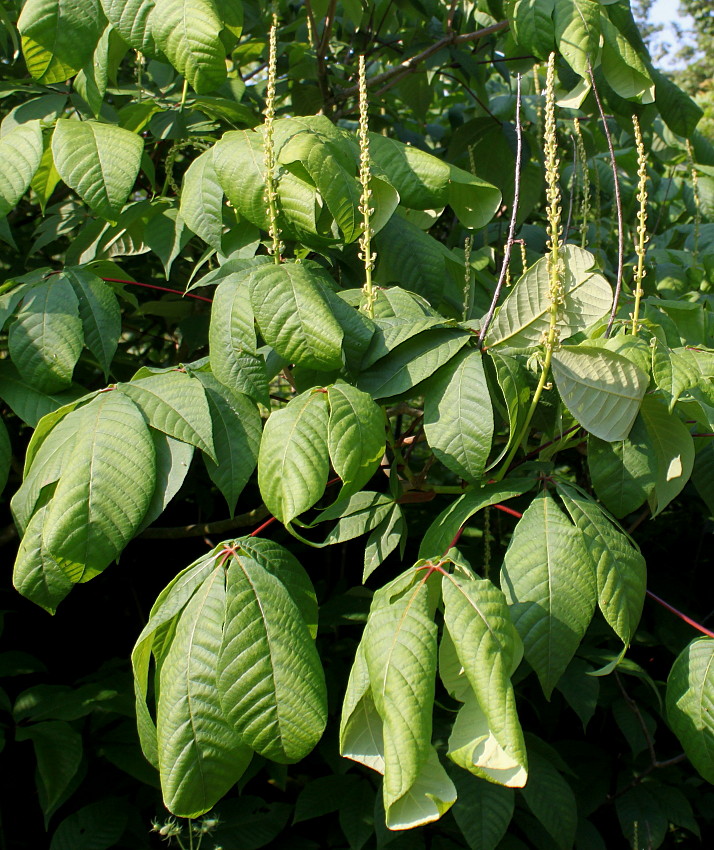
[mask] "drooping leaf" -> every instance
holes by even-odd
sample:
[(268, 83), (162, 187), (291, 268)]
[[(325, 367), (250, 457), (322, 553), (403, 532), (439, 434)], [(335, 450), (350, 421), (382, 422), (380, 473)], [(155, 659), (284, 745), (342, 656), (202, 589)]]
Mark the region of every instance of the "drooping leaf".
[(587, 77), (589, 65), (594, 67), (598, 53), (600, 36), (600, 4), (595, 0), (555, 0), (554, 12), (555, 38), (560, 52), (574, 71), (582, 77)]
[(468, 348), (462, 350), (432, 378), (425, 396), (424, 415), (424, 426), (427, 439), (432, 450), (438, 459), (459, 476), (472, 483), (479, 483), (490, 452), (493, 433), (493, 414), (480, 350)]
[(524, 364), (516, 358), (493, 351), (488, 351), (495, 368), (496, 378), (504, 398), (509, 428), (509, 438), (499, 454), (489, 465), (489, 469), (497, 465), (506, 455), (512, 446), (513, 442), (519, 437), (530, 406), (531, 392), (531, 387), (528, 381)]
[(550, 53), (555, 49), (554, 32), (554, 27), (552, 18), (555, 4), (554, 0), (517, 0), (511, 13), (514, 36), (518, 44), (531, 51), (541, 60), (547, 60)]
[(240, 553), (232, 558), (227, 575), (227, 622), (218, 666), (218, 691), (225, 714), (243, 742), (260, 754), (282, 763), (297, 761), (309, 753), (321, 736), (326, 722), (326, 692), (323, 672), (311, 635), (298, 607), (278, 575), (272, 574), (250, 556)]
[(329, 471), (329, 459), (327, 442), (328, 414), (326, 392), (309, 390), (294, 398), (283, 408), (272, 413), (265, 426), (258, 459), (258, 480), (262, 496), (270, 512), (286, 525), (301, 513), (314, 505), (324, 491)]
[(328, 534), (323, 543), (314, 545), (321, 547), (347, 541), (366, 533), (377, 527), (393, 510), (395, 503), (391, 497), (386, 494), (367, 491), (361, 491), (347, 497), (339, 499), (319, 514), (314, 523), (315, 524), (337, 519), (337, 523)]
[(328, 402), (330, 409), (328, 424), (327, 442), (332, 466), (343, 482), (339, 498), (344, 498), (360, 490), (370, 479), (378, 467), (385, 450), (385, 419), (383, 411), (372, 400), (369, 395), (341, 380), (328, 388)]
[(625, 36), (603, 13), (600, 18), (603, 39), (602, 56), (602, 69), (609, 85), (620, 97), (633, 100), (637, 99), (642, 103), (653, 103), (655, 96), (655, 85), (642, 58)]
[(68, 722), (52, 720), (25, 726), (18, 726), (16, 733), (16, 741), (32, 741), (37, 762), (38, 784), (44, 812), (48, 814), (52, 812), (61, 799), (65, 791), (79, 769), (83, 751), (82, 737)]
[(686, 349), (674, 351), (659, 343), (652, 353), (652, 368), (653, 376), (657, 385), (668, 396), (670, 413), (674, 408), (675, 404), (683, 392), (697, 386), (702, 374), (692, 353)]
[(573, 521), (582, 531), (587, 541), (586, 550), (592, 561), (597, 580), (599, 606), (605, 618), (624, 643), (629, 645), (639, 622), (645, 597), (646, 583), (646, 563), (641, 554), (605, 515), (597, 504), (565, 485), (559, 485), (558, 490), (565, 506)]
[(486, 507), (523, 494), (535, 485), (535, 479), (513, 477), (502, 482), (487, 484), (480, 488), (474, 489), (457, 498), (434, 520), (427, 530), (420, 546), (419, 556), (423, 558), (438, 557), (445, 555), (450, 545), (460, 528), (476, 513)]
[(83, 331), (79, 311), (78, 299), (68, 279), (61, 275), (53, 275), (48, 281), (34, 286), (24, 297), (22, 306), (9, 330), (8, 345), (12, 361), (24, 379), (39, 391), (54, 392), (64, 390), (70, 386), (75, 365), (80, 355), (83, 343)]
[(205, 386), (211, 416), (216, 462), (203, 455), (209, 475), (226, 499), (230, 514), (233, 515), (238, 498), (256, 467), (261, 436), (261, 418), (256, 406), (247, 396), (224, 387), (209, 373), (199, 373), (199, 377)]
[(692, 641), (678, 657), (673, 666), (668, 679), (666, 701), (668, 722), (679, 739), (689, 759), (700, 774), (710, 783), (714, 783), (714, 639), (702, 637)]
[(556, 385), (563, 401), (576, 420), (588, 431), (603, 440), (610, 442), (622, 441), (627, 437), (636, 417), (650, 378), (628, 359), (607, 350), (590, 348), (583, 346), (565, 346), (553, 353), (551, 362)]
[(180, 203), (180, 213), (187, 226), (213, 248), (220, 251), (223, 226), (222, 214), (224, 198), (224, 193), (218, 181), (213, 162), (213, 148), (203, 152), (203, 153), (192, 162), (184, 175)]
[(75, 74), (91, 59), (95, 46), (104, 27), (104, 18), (98, 0), (60, 0), (30, 0), (24, 5), (17, 23), (18, 29), (22, 36), (22, 48), (28, 70), (34, 79), (44, 85), (63, 83)]
[(121, 312), (114, 292), (106, 283), (88, 269), (74, 268), (66, 268), (64, 273), (72, 286), (77, 297), (80, 317), (82, 324), (85, 345), (97, 359), (106, 379), (121, 333)]
[(469, 341), (470, 333), (455, 329), (445, 329), (425, 332), (414, 337), (399, 346), (387, 356), (378, 360), (360, 375), (356, 385), (375, 399), (390, 398), (410, 390), (445, 364)]
[(110, 797), (85, 806), (67, 817), (59, 824), (52, 838), (49, 850), (107, 850), (116, 844), (125, 830), (129, 809), (118, 797)]
[(656, 460), (648, 433), (641, 416), (637, 416), (627, 439), (615, 442), (605, 442), (591, 435), (588, 439), (588, 465), (595, 492), (612, 514), (620, 519), (640, 507), (654, 490), (657, 472)]
[(226, 611), (226, 577), (222, 566), (218, 565), (195, 592), (179, 616), (169, 648), (161, 663), (156, 723), (159, 763), (163, 798), (168, 810), (179, 816), (196, 817), (210, 809), (226, 793), (242, 774), (253, 755), (222, 710), (218, 692), (218, 668)]
[(154, 6), (154, 0), (100, 0), (105, 15), (114, 28), (128, 45), (148, 57), (153, 57), (157, 51), (150, 25), (150, 13)]
[(169, 60), (179, 73), (184, 76), (197, 94), (206, 94), (217, 88), (226, 78), (225, 51), (219, 34), (223, 26), (212, 0), (157, 0), (149, 14), (149, 25), (157, 47)]
[(43, 153), (42, 135), (40, 121), (31, 121), (20, 125), (0, 137), (0, 218), (4, 217), (15, 207), (30, 185), (32, 179), (40, 165)]
[(497, 785), (459, 771), (454, 773), (454, 781), (459, 795), (453, 809), (454, 817), (466, 842), (471, 850), (494, 850), (505, 834), (513, 816), (515, 802), (513, 789)]
[(96, 214), (111, 221), (116, 221), (133, 187), (139, 170), (143, 148), (142, 137), (118, 126), (92, 120), (76, 121), (64, 119), (57, 122), (52, 139), (52, 149), (56, 168), (63, 181), (79, 195)]
[[(486, 342), (489, 347), (506, 344), (511, 347), (521, 348), (537, 345), (548, 328), (550, 303), (548, 295), (549, 287), (548, 258), (544, 257), (527, 270), (515, 285), (502, 305), (486, 337)], [(587, 327), (605, 314), (610, 308), (612, 301), (612, 289), (603, 276), (593, 271), (595, 260), (592, 254), (576, 246), (565, 245), (562, 253), (565, 269), (562, 282), (564, 293), (561, 318), (558, 323), (561, 340)], [(596, 6), (595, 0), (578, 0)], [(571, 0), (561, 0), (569, 5)]]
[(182, 441), (196, 446), (215, 461), (211, 416), (204, 388), (199, 379), (186, 371), (170, 370), (152, 376), (117, 385), (117, 389), (130, 398), (140, 409), (152, 427)]
[(151, 217), (147, 223), (143, 235), (144, 242), (157, 257), (161, 260), (167, 279), (170, 277), (172, 265), (192, 236), (179, 211), (173, 207), (163, 209)]
[(283, 357), (290, 362), (314, 369), (327, 371), (340, 368), (342, 364), (341, 346), (344, 333), (331, 311), (322, 290), (323, 282), (320, 275), (304, 265), (295, 263), (284, 263), (279, 265), (270, 264), (260, 266), (252, 271), (249, 284), (251, 303), (263, 338)]
[(364, 564), (362, 578), (363, 584), (371, 574), (401, 543), (402, 552), (406, 541), (407, 526), (401, 508), (395, 502), (390, 512), (371, 532), (365, 545), (364, 556)]
[(523, 791), (524, 799), (533, 813), (550, 835), (557, 846), (563, 850), (570, 850), (574, 841), (578, 817), (575, 796), (570, 786), (554, 766), (540, 751), (529, 746), (529, 757), (530, 769), (529, 780)]
[(547, 698), (575, 652), (592, 616), (597, 599), (596, 575), (586, 548), (586, 541), (581, 531), (570, 522), (546, 491), (534, 499), (517, 525), (505, 556), (501, 577), (501, 586), (510, 604), (513, 620), (523, 641), (525, 656), (537, 674)]
[(652, 394), (644, 399), (641, 408), (641, 416), (656, 458), (657, 470), (654, 491), (649, 497), (653, 517), (658, 514), (681, 492), (691, 475), (695, 456), (693, 440), (687, 428), (675, 413), (669, 413), (666, 403)]
[(489, 581), (455, 572), (442, 578), (445, 625), (464, 676), (473, 694), (454, 695), (466, 703), (456, 720), (449, 743), (449, 755), (458, 764), (473, 773), (494, 782), (514, 787), (522, 787), (527, 779), (527, 761), (525, 745), (515, 706), (515, 699), (510, 678), (521, 660), (523, 649), (521, 641), (512, 623), (504, 595)]
[(139, 528), (151, 500), (155, 481), (155, 454), (152, 439), (140, 411), (130, 400), (116, 391), (100, 394), (82, 410), (82, 428), (58, 484), (48, 510), (45, 543), (48, 551), (74, 582), (86, 580), (102, 570), (117, 557)]
[(0, 364), (0, 396), (10, 407), (17, 416), (32, 427), (36, 427), (40, 419), (45, 415), (83, 396), (86, 391), (77, 385), (72, 385), (69, 389), (58, 392), (49, 392), (36, 389), (27, 382), (9, 360), (2, 360)]

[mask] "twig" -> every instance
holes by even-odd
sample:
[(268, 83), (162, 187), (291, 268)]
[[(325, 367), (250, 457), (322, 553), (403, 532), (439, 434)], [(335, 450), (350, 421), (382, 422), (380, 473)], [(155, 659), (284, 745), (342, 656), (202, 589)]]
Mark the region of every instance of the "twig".
[[(471, 42), (508, 28), (510, 24), (506, 19), (488, 27), (469, 33), (458, 35), (451, 33), (445, 36), (421, 52), (399, 64), (367, 80), (367, 87), (378, 86), (394, 77), (412, 69), (445, 47)], [(358, 94), (359, 87), (355, 85), (347, 89), (342, 90), (335, 95), (334, 102), (348, 99)]]
[(483, 321), (478, 338), (479, 347), (483, 347), (483, 342), (488, 329), (493, 319), (498, 301), (507, 276), (512, 246), (514, 241), (520, 194), (520, 177), (522, 154), (522, 130), (520, 118), (521, 114), (521, 75), (517, 74), (516, 124), (517, 146), (514, 179), (514, 196), (508, 234), (504, 251), (503, 261), (497, 285), (488, 311)]
[(262, 504), (261, 506), (247, 513), (238, 515), (232, 518), (204, 524), (193, 524), (177, 527), (150, 527), (138, 536), (143, 539), (181, 539), (206, 536), (212, 534), (221, 534), (235, 529), (254, 525), (269, 516), (269, 510)]
[(199, 300), (212, 304), (212, 299), (210, 298), (175, 289), (153, 284), (148, 284), (130, 280), (110, 278), (103, 277), (102, 280), (106, 282), (112, 282), (140, 287), (177, 294), (182, 296)]
[(714, 631), (711, 631), (659, 597), (648, 589), (647, 588), (646, 594), (651, 598), (692, 627), (704, 634), (710, 637), (714, 638)]
[(622, 286), (624, 255), (624, 231), (620, 187), (616, 159), (610, 131), (596, 84), (592, 67), (589, 62), (588, 72), (595, 98), (601, 118), (608, 146), (614, 181), (614, 188), (616, 209), (618, 225), (618, 261), (616, 285), (611, 313), (604, 336), (609, 337), (612, 329), (619, 303)]

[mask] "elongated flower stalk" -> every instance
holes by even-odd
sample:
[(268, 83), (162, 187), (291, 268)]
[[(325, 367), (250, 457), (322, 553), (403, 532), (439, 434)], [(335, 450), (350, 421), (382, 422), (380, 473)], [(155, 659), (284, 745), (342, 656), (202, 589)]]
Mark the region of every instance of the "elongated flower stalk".
[(595, 167), (593, 172), (594, 180), (594, 197), (593, 210), (595, 225), (595, 241), (594, 252), (596, 256), (600, 256), (602, 248), (602, 238), (601, 219), (602, 215), (601, 196), (601, 186), (600, 173), (597, 167), (597, 160), (595, 160)]
[(359, 241), (360, 250), (359, 257), (364, 262), (365, 274), (365, 283), (363, 289), (366, 303), (365, 307), (367, 315), (374, 317), (374, 303), (376, 299), (376, 294), (372, 281), (372, 273), (377, 255), (371, 251), (371, 240), (373, 233), (370, 220), (374, 210), (371, 206), (372, 191), (370, 187), (370, 164), (367, 84), (364, 56), (360, 56), (358, 69), (359, 79), (359, 129), (360, 165), (359, 181), (362, 187), (359, 210), (363, 217), (362, 231)]
[(544, 140), (548, 235), (549, 310), (549, 325), (542, 342), (544, 350), (541, 374), (526, 417), (521, 429), (495, 479), (499, 481), (506, 474), (519, 447), (528, 434), (531, 422), (541, 395), (547, 384), (553, 352), (558, 346), (558, 322), (565, 299), (563, 281), (565, 269), (561, 249), (561, 219), (562, 215), (557, 134), (555, 114), (555, 54), (551, 53), (548, 62), (545, 95), (545, 123)]
[(698, 262), (699, 244), (701, 221), (701, 198), (699, 188), (698, 173), (695, 167), (694, 158), (694, 151), (690, 140), (686, 139), (687, 158), (690, 171), (695, 207), (694, 236), (693, 257), (695, 264)]
[(471, 267), (470, 263), (473, 246), (473, 234), (466, 235), (464, 246), (464, 278), (463, 301), (463, 317), (465, 321), (468, 320), (471, 308)]
[(591, 208), (591, 195), (590, 176), (587, 159), (587, 155), (581, 130), (579, 121), (576, 117), (574, 120), (574, 126), (577, 154), (582, 176), (581, 185), (580, 227), (581, 239), (581, 247), (585, 249), (587, 242), (587, 234), (589, 219)]
[(264, 160), (266, 189), (264, 197), (268, 207), (269, 223), (269, 235), (272, 243), (268, 250), (273, 255), (275, 264), (279, 264), (281, 260), (281, 253), (284, 247), (280, 240), (280, 229), (278, 223), (278, 197), (275, 174), (276, 168), (274, 144), (274, 128), (276, 84), (277, 44), (277, 15), (273, 13), (273, 23), (270, 30), (269, 39), (269, 55), (264, 128)]
[(637, 116), (633, 114), (633, 126), (637, 153), (638, 169), (638, 189), (637, 198), (639, 205), (637, 216), (638, 223), (636, 229), (635, 251), (637, 256), (637, 263), (634, 276), (634, 292), (635, 300), (632, 318), (632, 334), (636, 335), (638, 331), (638, 323), (641, 299), (644, 294), (642, 283), (646, 273), (644, 265), (647, 238), (647, 159), (640, 127)]

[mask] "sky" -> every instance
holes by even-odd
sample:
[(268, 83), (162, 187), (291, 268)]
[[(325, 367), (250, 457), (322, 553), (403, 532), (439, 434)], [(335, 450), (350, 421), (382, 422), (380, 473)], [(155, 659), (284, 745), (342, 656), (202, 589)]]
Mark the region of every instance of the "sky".
[[(687, 16), (679, 14), (679, 0), (657, 0), (654, 4), (650, 15), (652, 23), (656, 24), (660, 23), (664, 24), (664, 30), (656, 37), (656, 41), (667, 43), (674, 48), (677, 44), (677, 39), (671, 24), (674, 20), (680, 27), (685, 28), (691, 24), (691, 19)], [(677, 50), (672, 50), (669, 55), (659, 59), (657, 64), (666, 69), (673, 69), (677, 67), (677, 63), (672, 54)]]

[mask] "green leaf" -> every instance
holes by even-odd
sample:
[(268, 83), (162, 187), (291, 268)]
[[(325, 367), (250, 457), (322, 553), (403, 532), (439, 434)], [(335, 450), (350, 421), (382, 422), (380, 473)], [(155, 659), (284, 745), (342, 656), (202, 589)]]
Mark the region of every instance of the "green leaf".
[(96, 214), (111, 221), (116, 221), (133, 187), (140, 167), (143, 145), (141, 136), (116, 126), (92, 120), (80, 121), (62, 119), (57, 122), (52, 139), (52, 149), (56, 168), (63, 181), (81, 197)]
[(214, 375), (220, 382), (234, 390), (240, 379), (241, 365), (244, 354), (257, 355), (257, 345), (253, 312), (244, 273), (238, 271), (230, 273), (221, 280), (214, 293), (208, 336), (212, 371)]
[(141, 413), (131, 401), (116, 391), (100, 394), (82, 410), (82, 427), (51, 501), (46, 519), (47, 527), (45, 542), (48, 551), (73, 581), (85, 581), (102, 570), (117, 557), (139, 528), (151, 500), (155, 481), (155, 454), (152, 440)]
[(83, 343), (82, 324), (79, 313), (79, 302), (67, 277), (53, 275), (48, 281), (32, 287), (24, 297), (22, 306), (9, 330), (8, 345), (13, 362), (24, 379), (39, 391), (54, 392), (65, 389), (71, 384), (74, 367), (80, 355)]
[(200, 558), (176, 575), (158, 596), (150, 612), (148, 621), (138, 638), (132, 652), (132, 662), (136, 703), (137, 725), (142, 749), (148, 761), (158, 769), (157, 731), (146, 703), (149, 669), (152, 651), (157, 661), (166, 653), (166, 636), (173, 634), (174, 621), (201, 585), (215, 569), (216, 560), (224, 550), (224, 544), (220, 544), (210, 552)]
[(287, 526), (296, 516), (314, 505), (324, 491), (329, 471), (329, 459), (327, 442), (328, 416), (327, 392), (310, 390), (294, 398), (283, 408), (272, 413), (265, 426), (258, 459), (258, 480), (261, 494), (270, 512)]
[(194, 446), (175, 439), (161, 432), (152, 429), (151, 434), (156, 455), (156, 483), (152, 497), (137, 534), (150, 526), (163, 512), (168, 504), (180, 488), (188, 472), (194, 451)]
[(509, 437), (498, 456), (492, 460), (489, 469), (493, 468), (504, 458), (514, 442), (520, 434), (530, 407), (530, 400), (532, 391), (523, 361), (507, 355), (500, 354), (494, 351), (489, 351), (496, 373), (496, 378), (504, 398), (509, 428)]
[[(543, 257), (527, 270), (514, 286), (501, 306), (486, 336), (486, 342), (489, 347), (506, 344), (511, 347), (524, 348), (538, 344), (548, 328), (550, 307), (549, 288), (548, 257)], [(578, 331), (583, 330), (607, 313), (612, 303), (612, 289), (603, 276), (592, 271), (596, 261), (592, 254), (576, 246), (565, 245), (562, 254), (566, 266), (562, 283), (564, 291), (564, 302), (558, 324), (561, 341)], [(594, 0), (577, 0), (595, 5)], [(560, 0), (570, 5), (572, 0)]]
[(659, 802), (647, 786), (636, 786), (628, 789), (615, 800), (618, 819), (624, 836), (630, 845), (634, 846), (642, 840), (640, 836), (646, 835), (648, 844), (653, 848), (658, 848), (665, 839), (669, 826), (668, 819), (660, 807)]
[(635, 49), (625, 37), (603, 13), (600, 20), (604, 40), (601, 59), (603, 72), (611, 88), (622, 98), (639, 101), (644, 104), (653, 102), (655, 98), (655, 86), (644, 62)]
[(213, 147), (203, 153), (193, 161), (184, 174), (180, 204), (180, 213), (187, 226), (210, 246), (220, 252), (223, 228), (223, 219), (224, 193), (213, 165)]
[(126, 827), (128, 815), (128, 808), (119, 798), (109, 797), (81, 808), (64, 819), (59, 825), (52, 838), (49, 850), (109, 850), (121, 837)]
[(121, 332), (121, 313), (116, 296), (111, 288), (100, 278), (87, 269), (79, 268), (66, 268), (63, 274), (69, 281), (77, 297), (84, 338), (84, 344), (97, 359), (106, 379), (109, 373), (111, 362), (115, 353)]
[(150, 249), (161, 260), (167, 279), (170, 277), (172, 264), (191, 238), (191, 233), (187, 230), (185, 223), (178, 210), (172, 206), (161, 210), (158, 214), (152, 216), (147, 223), (143, 233), (145, 243)]
[(371, 395), (375, 399), (383, 399), (397, 396), (412, 389), (449, 361), (467, 343), (471, 336), (468, 332), (456, 329), (445, 329), (424, 332), (404, 342), (388, 355), (377, 361), (360, 375), (357, 384), (361, 390)]
[(328, 388), (327, 394), (330, 413), (328, 424), (327, 443), (332, 466), (344, 483), (338, 498), (342, 499), (359, 491), (369, 480), (377, 469), (385, 450), (385, 415), (381, 408), (373, 402), (370, 396), (343, 381), (339, 381)]
[(19, 593), (31, 600), (54, 615), (58, 605), (67, 595), (73, 587), (73, 583), (48, 551), (45, 542), (45, 530), (48, 508), (46, 503), (34, 513), (24, 532), (15, 562), (13, 574), (13, 584)]
[(401, 544), (402, 553), (406, 542), (407, 526), (401, 508), (395, 503), (392, 507), (390, 512), (371, 532), (365, 546), (362, 582), (365, 583), (374, 570)]
[(234, 512), (238, 497), (249, 480), (256, 466), (262, 431), (262, 421), (255, 403), (242, 393), (236, 393), (223, 386), (208, 373), (199, 373), (199, 379), (204, 383), (211, 416), (216, 462), (204, 454), (204, 459), (209, 475), (226, 499), (231, 517)]
[(32, 741), (37, 762), (38, 784), (44, 813), (48, 816), (62, 799), (63, 795), (79, 769), (83, 752), (82, 737), (70, 724), (62, 721), (48, 721), (17, 728), (15, 736), (17, 741)]
[(4, 489), (11, 468), (12, 452), (12, 447), (5, 423), (0, 420), (0, 495)]
[(588, 466), (594, 489), (597, 495), (614, 516), (621, 518), (637, 509), (652, 493), (656, 484), (657, 463), (649, 436), (642, 417), (638, 415), (626, 440), (608, 443), (590, 435), (588, 439)]
[[(361, 368), (365, 370), (382, 358), (386, 356), (401, 344), (427, 330), (438, 328), (443, 328), (447, 326), (442, 317), (438, 316), (425, 316), (421, 314), (418, 319), (411, 315), (396, 317), (378, 317), (374, 320), (375, 328), (369, 344), (362, 359)], [(381, 300), (382, 292), (377, 294), (377, 300)]]
[(578, 816), (575, 796), (570, 786), (563, 778), (550, 761), (536, 749), (529, 746), (528, 752), (530, 765), (529, 780), (523, 791), (524, 798), (529, 808), (548, 832), (558, 847), (567, 850), (572, 848), (577, 826)]
[(655, 98), (658, 109), (663, 120), (669, 129), (674, 133), (685, 138), (690, 138), (703, 115), (701, 107), (687, 94), (664, 74), (650, 67), (649, 72), (655, 83)]
[(429, 445), (437, 458), (456, 474), (472, 483), (480, 483), (490, 451), (493, 434), (493, 415), (481, 353), (478, 349), (468, 348), (462, 350), (432, 378), (425, 396), (424, 413), (424, 428)]
[(288, 361), (313, 369), (328, 371), (341, 368), (343, 331), (333, 314), (322, 291), (323, 283), (322, 276), (306, 266), (296, 263), (262, 265), (253, 270), (250, 277), (250, 299), (263, 339)]
[(156, 56), (156, 47), (150, 25), (150, 14), (154, 6), (154, 0), (100, 0), (105, 16), (125, 42), (131, 47), (149, 57)]
[(36, 389), (28, 384), (9, 360), (0, 361), (0, 396), (20, 419), (32, 427), (36, 427), (40, 419), (45, 415), (84, 395), (86, 391), (77, 385), (72, 385), (71, 389), (61, 392), (47, 392)]
[(465, 840), (471, 850), (494, 850), (505, 834), (513, 816), (516, 795), (512, 789), (490, 783), (459, 771), (453, 776), (459, 796), (453, 808), (454, 817)]
[(169, 648), (160, 665), (156, 728), (162, 792), (165, 804), (172, 813), (184, 817), (196, 817), (210, 809), (233, 786), (248, 765), (253, 754), (222, 710), (218, 693), (219, 658), (227, 609), (226, 575), (220, 563), (195, 592), (179, 616)]
[(445, 624), (462, 672), (459, 677), (467, 679), (459, 687), (467, 685), (465, 695), (461, 690), (453, 695), (465, 703), (458, 715), (449, 741), (449, 756), (458, 764), (478, 776), (510, 787), (522, 787), (527, 781), (527, 759), (523, 735), (516, 711), (515, 700), (510, 678), (520, 662), (523, 651), (521, 641), (511, 620), (504, 594), (489, 581), (456, 572), (441, 577)]
[(446, 206), (450, 179), (450, 165), (415, 146), (407, 145), (395, 139), (375, 133), (369, 133), (370, 157), (383, 171), (399, 194), (402, 206), (420, 210), (435, 209)]
[(323, 522), (338, 519), (337, 525), (328, 534), (324, 542), (320, 544), (312, 544), (318, 547), (336, 544), (355, 538), (377, 527), (387, 516), (391, 514), (395, 504), (392, 498), (385, 494), (366, 491), (361, 491), (346, 498), (341, 498), (319, 514), (312, 525)]
[(514, 477), (498, 483), (487, 484), (480, 488), (476, 488), (459, 497), (440, 513), (428, 528), (420, 545), (419, 558), (441, 557), (446, 554), (449, 547), (460, 528), (475, 514), (484, 508), (502, 501), (521, 495), (531, 489), (536, 483), (534, 479)]
[(563, 695), (570, 706), (577, 714), (583, 725), (583, 730), (585, 733), (587, 725), (592, 718), (597, 708), (600, 689), (599, 678), (592, 675), (594, 668), (588, 662), (576, 657), (571, 661), (556, 687)]
[(485, 227), (495, 214), (500, 206), (502, 198), (501, 193), (496, 187), (474, 175), (451, 164), (448, 202), (459, 220), (466, 228), (477, 229)]
[(108, 23), (99, 39), (93, 55), (78, 73), (74, 81), (74, 88), (77, 93), (88, 106), (95, 117), (99, 119), (109, 81), (111, 54), (119, 48), (124, 54), (127, 48), (120, 37)]
[(505, 556), (501, 577), (501, 585), (510, 604), (512, 617), (524, 644), (525, 657), (534, 669), (548, 698), (574, 654), (591, 619), (597, 599), (596, 578), (583, 533), (570, 523), (551, 497), (545, 491), (534, 499), (517, 525)]
[(648, 386), (649, 377), (625, 357), (603, 349), (589, 348), (585, 346), (565, 346), (553, 353), (551, 362), (556, 385), (564, 403), (572, 415), (584, 428), (597, 437), (608, 442), (624, 440), (629, 434)]
[(646, 584), (646, 565), (643, 557), (627, 538), (608, 518), (596, 503), (567, 486), (558, 485), (558, 492), (573, 521), (586, 537), (586, 551), (592, 562), (597, 579), (598, 604), (605, 618), (626, 646), (630, 644), (640, 619), (645, 598)]
[(554, 12), (555, 38), (560, 52), (574, 71), (583, 78), (587, 78), (589, 66), (595, 67), (599, 49), (600, 33), (600, 4), (595, 0), (555, 0)]
[(264, 195), (265, 189), (263, 140), (259, 132), (238, 130), (225, 133), (213, 149), (213, 163), (219, 183), (231, 204), (243, 218), (262, 229), (267, 230), (269, 225)]
[(551, 51), (555, 50), (553, 16), (555, 0), (517, 0), (511, 13), (512, 17), (512, 30), (517, 43), (534, 54), (539, 59), (546, 61)]
[(177, 439), (195, 446), (215, 461), (211, 416), (204, 388), (200, 380), (189, 372), (171, 370), (126, 383), (118, 384), (117, 389), (130, 398), (140, 409), (151, 426)]
[(455, 788), (441, 766), (431, 743), (432, 711), (436, 665), (436, 627), (430, 615), (429, 592), (425, 581), (413, 582), (419, 575), (413, 572), (404, 577), (411, 585), (395, 600), (391, 592), (394, 582), (375, 596), (363, 637), (365, 660), (375, 707), (382, 721), (384, 772), (383, 796), (388, 828), (402, 829), (436, 820), (452, 805), (456, 797)]
[(710, 783), (714, 783), (714, 639), (702, 637), (692, 641), (677, 658), (668, 677), (666, 698), (667, 716), (670, 725), (697, 771)]
[(227, 623), (220, 655), (218, 673), (218, 688), (224, 712), (243, 742), (263, 756), (282, 763), (296, 762), (310, 752), (321, 737), (326, 722), (327, 698), (323, 671), (312, 637), (297, 605), (283, 583), (251, 557), (240, 553), (233, 556), (227, 575)]
[(689, 479), (693, 468), (695, 452), (692, 438), (689, 431), (675, 413), (668, 413), (666, 402), (652, 395), (644, 398), (641, 409), (641, 416), (657, 461), (657, 474), (654, 491), (649, 497), (649, 501), (653, 516), (659, 514), (681, 491)]
[(5, 217), (17, 204), (28, 188), (42, 160), (43, 150), (42, 134), (40, 121), (31, 121), (16, 127), (0, 137), (0, 218)]
[(155, 0), (154, 8), (150, 12), (149, 23), (157, 48), (165, 55), (178, 72), (184, 76), (197, 94), (206, 94), (216, 89), (226, 78), (225, 49), (220, 38), (222, 24), (214, 4), (209, 0)]
[(653, 376), (657, 385), (666, 395), (669, 401), (669, 412), (673, 410), (675, 404), (683, 392), (697, 386), (702, 374), (693, 354), (686, 349), (672, 350), (659, 342), (652, 353), (652, 368)]
[(364, 644), (360, 642), (350, 673), (343, 703), (340, 730), (340, 754), (383, 774), (385, 768), (382, 720), (376, 709), (370, 686), (370, 678), (364, 652)]
[(105, 23), (98, 0), (29, 0), (24, 5), (17, 23), (18, 29), (22, 36), (22, 48), (27, 68), (34, 79), (45, 86), (65, 82), (89, 62)]

